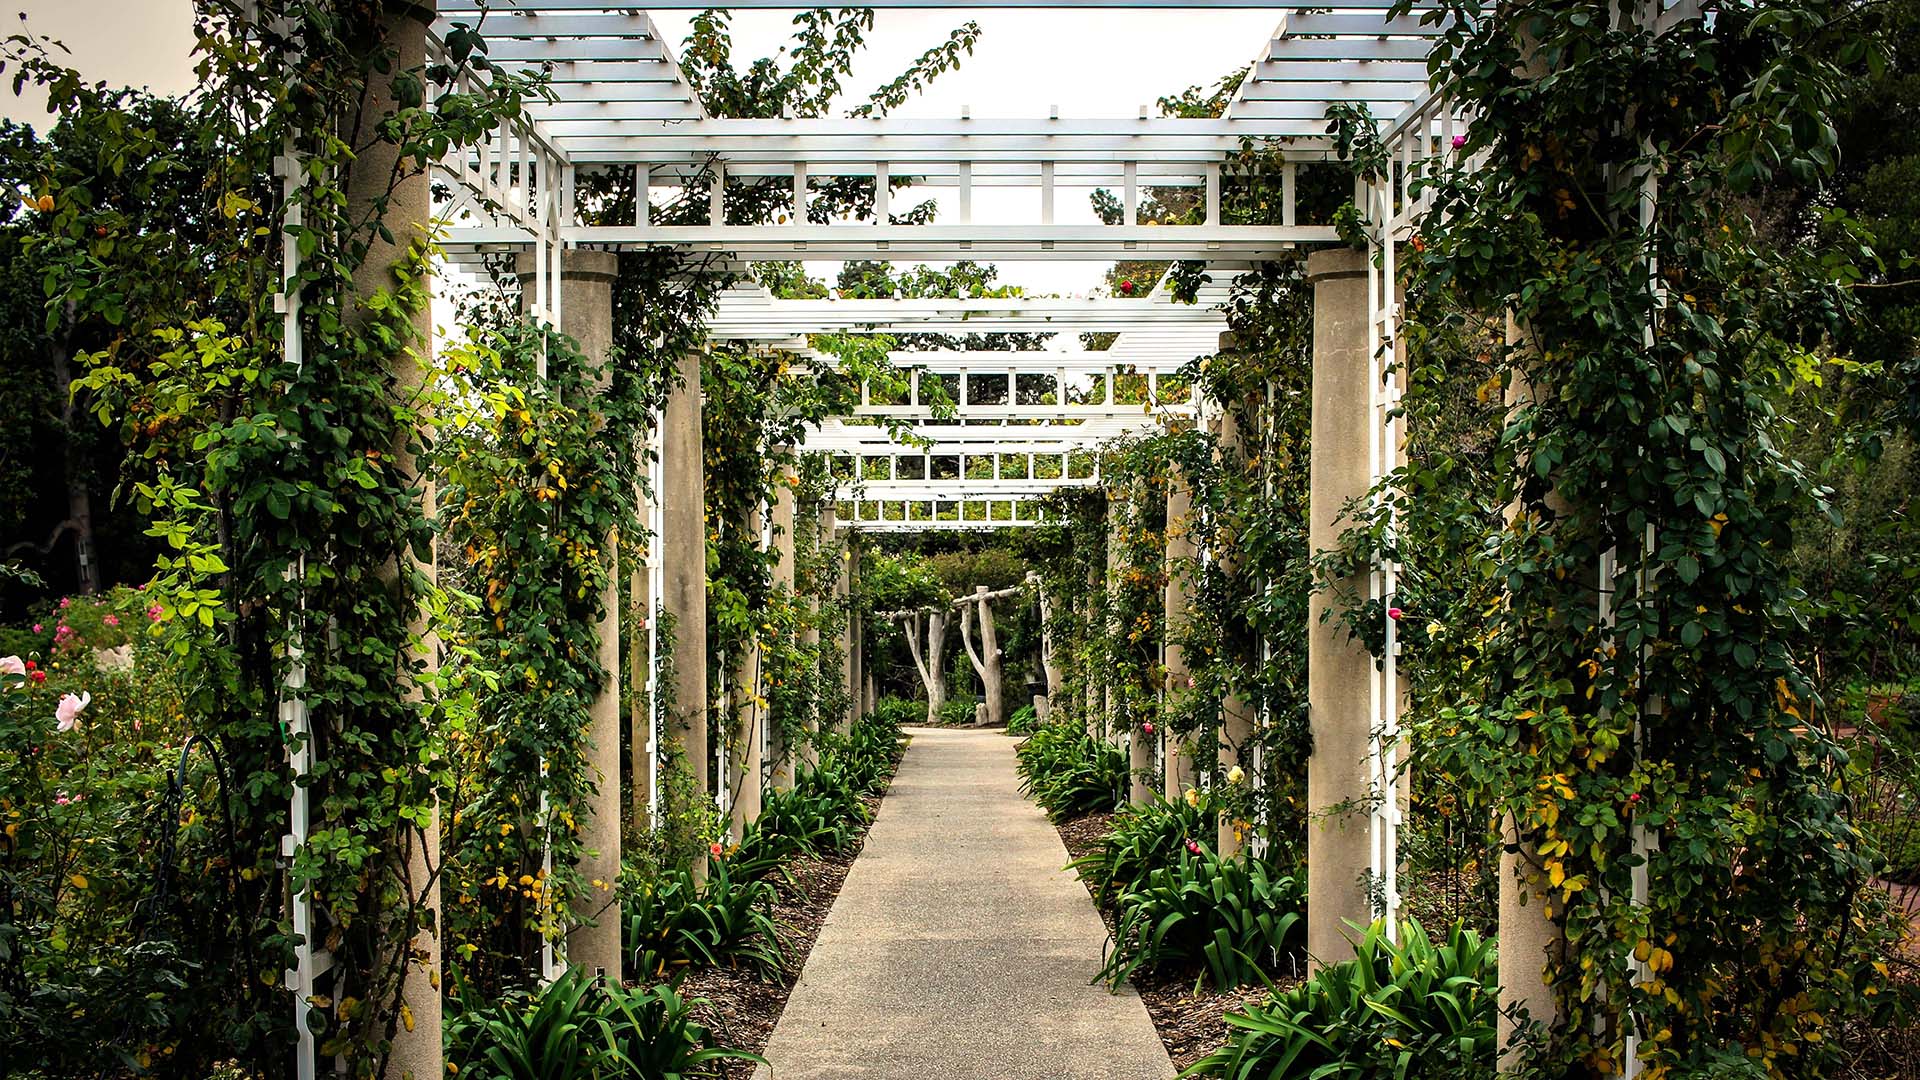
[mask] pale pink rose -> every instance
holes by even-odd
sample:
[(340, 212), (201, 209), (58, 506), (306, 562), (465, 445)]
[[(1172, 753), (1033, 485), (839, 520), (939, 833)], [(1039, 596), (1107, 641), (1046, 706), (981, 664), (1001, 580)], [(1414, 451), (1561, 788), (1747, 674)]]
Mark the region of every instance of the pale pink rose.
[(56, 716), (59, 731), (66, 732), (77, 726), (79, 716), (88, 706), (91, 700), (90, 693), (84, 692), (79, 697), (69, 694), (63, 695), (56, 708)]
[(103, 623), (108, 626), (115, 627), (119, 626), (119, 620), (116, 615), (109, 614), (103, 617)]
[(43, 624), (37, 623), (33, 625), (33, 632), (37, 634), (43, 632)]
[(0, 657), (0, 675), (19, 675), (24, 677), (27, 670), (24, 662), (18, 655)]

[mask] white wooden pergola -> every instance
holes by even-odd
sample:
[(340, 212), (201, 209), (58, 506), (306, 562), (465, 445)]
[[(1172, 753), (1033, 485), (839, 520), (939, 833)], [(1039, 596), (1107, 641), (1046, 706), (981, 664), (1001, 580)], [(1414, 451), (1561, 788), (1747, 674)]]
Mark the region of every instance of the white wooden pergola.
[[(444, 34), (457, 23), (479, 28), (495, 66), (549, 73), (554, 96), (435, 169), (453, 199), (438, 207), (448, 261), (456, 267), (506, 253), (534, 255), (528, 307), (534, 318), (558, 325), (565, 305), (559, 263), (564, 249), (675, 250), (733, 266), (756, 260), (1190, 260), (1208, 263), (1210, 280), (1196, 303), (1176, 302), (1162, 282), (1141, 298), (782, 300), (751, 284), (726, 293), (706, 330), (711, 341), (789, 351), (806, 363), (832, 362), (810, 339), (823, 334), (955, 335), (1010, 333), (1050, 335), (1039, 351), (893, 352), (910, 388), (902, 399), (863, 391), (859, 407), (809, 433), (801, 449), (834, 457), (840, 527), (870, 531), (1009, 528), (1038, 523), (1035, 500), (1063, 487), (1098, 484), (1097, 450), (1113, 440), (1196, 419), (1198, 402), (1173, 373), (1217, 349), (1226, 322), (1219, 305), (1235, 272), (1295, 248), (1337, 241), (1331, 221), (1301, 220), (1296, 182), (1301, 170), (1330, 166), (1329, 106), (1366, 102), (1397, 157), (1388, 175), (1354, 190), (1380, 256), (1368, 272), (1373, 476), (1392, 470), (1398, 449), (1393, 243), (1409, 236), (1425, 206), (1410, 185), (1452, 158), (1465, 117), (1429, 93), (1425, 61), (1436, 28), (1414, 16), (1387, 18), (1393, 0), (1333, 0), (1309, 10), (1237, 0), (1152, 4), (1121, 0), (869, 1), (873, 8), (1271, 8), (1276, 25), (1221, 118), (1076, 119), (1048, 113), (1022, 118), (738, 120), (709, 116), (647, 11), (597, 0), (440, 0), (428, 58), (445, 59)], [(1370, 820), (1374, 880), (1381, 882), (1389, 928), (1397, 924), (1398, 702), (1394, 623), (1388, 619), (1386, 661), (1376, 677)], [(1248, 178), (1239, 153), (1258, 146), (1282, 193), (1268, 221), (1225, 221), (1222, 195)], [(583, 225), (578, 180), (588, 170), (626, 174), (639, 196), (631, 222)], [(871, 177), (876, 201), (870, 217), (817, 223), (805, 212), (825, 180)], [(288, 973), (301, 1035), (300, 1075), (314, 1075), (314, 1041), (304, 1007), (328, 961), (308, 940)], [(729, 224), (726, 205), (744, 183), (785, 186), (794, 210), (777, 224)], [(1190, 188), (1202, 213), (1196, 225), (1142, 223), (1136, 211), (1146, 188)], [(1102, 187), (1118, 194), (1125, 211), (1116, 225), (1061, 223), (1055, 208)], [(974, 221), (974, 192), (985, 187), (1023, 192), (1027, 217), (1014, 223)], [(943, 214), (935, 224), (901, 224), (891, 212), (937, 194)], [(295, 786), (287, 851), (307, 841), (306, 788)], [(702, 224), (656, 221), (667, 204), (705, 206)], [(1394, 593), (1396, 567), (1380, 564), (1371, 577), (1376, 600)], [(923, 386), (940, 379), (954, 409), (937, 415)], [(313, 916), (304, 897), (294, 897), (293, 927), (308, 938)], [(1118, 335), (1104, 351), (1076, 347), (1085, 333)], [(289, 728), (297, 737), (306, 721), (290, 685)], [(297, 304), (287, 302), (289, 349), (298, 349)], [(737, 0), (730, 8), (792, 8), (776, 0)], [(665, 0), (652, 9), (707, 8), (700, 0)], [(290, 240), (285, 253), (290, 278), (299, 256)], [(898, 439), (886, 424), (910, 426), (912, 438)], [(649, 567), (658, 604), (661, 566)], [(476, 74), (464, 88), (485, 92)]]

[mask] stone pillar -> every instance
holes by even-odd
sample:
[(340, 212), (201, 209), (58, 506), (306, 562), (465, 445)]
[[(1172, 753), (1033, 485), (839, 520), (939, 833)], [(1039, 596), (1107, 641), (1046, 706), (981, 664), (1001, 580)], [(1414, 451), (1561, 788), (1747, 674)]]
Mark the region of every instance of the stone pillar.
[[(631, 702), (629, 722), (630, 736), (628, 775), (629, 802), (627, 816), (637, 836), (649, 832), (654, 731), (652, 699), (647, 692), (652, 659), (648, 635), (654, 624), (654, 600), (649, 568), (658, 553), (661, 539), (647, 531), (642, 537), (641, 554), (632, 570), (629, 583), (630, 604), (638, 620), (629, 635), (627, 665), (628, 695)], [(660, 496), (642, 484), (636, 494), (636, 514), (643, 527), (650, 529), (651, 511)]]
[[(1498, 924), (1500, 943), (1498, 961), (1500, 1012), (1497, 1023), (1498, 1044), (1502, 1047), (1502, 1070), (1521, 1064), (1520, 1048), (1511, 1045), (1515, 1013), (1524, 1012), (1529, 1019), (1557, 1030), (1562, 1019), (1547, 973), (1550, 963), (1559, 961), (1565, 949), (1564, 931), (1555, 917), (1541, 861), (1529, 837), (1520, 836), (1511, 817), (1496, 821), (1503, 843), (1499, 863)], [(1509, 385), (1507, 403), (1510, 412), (1531, 405), (1536, 391), (1517, 370)], [(1505, 339), (1510, 346), (1527, 347), (1529, 336), (1508, 316)], [(1565, 508), (1565, 499), (1556, 491), (1548, 494), (1549, 504)], [(1506, 508), (1509, 525), (1519, 515), (1521, 508), (1517, 503)], [(1592, 571), (1594, 588), (1599, 589), (1597, 564)]]
[(845, 668), (848, 710), (840, 728), (842, 732), (850, 731), (852, 725), (863, 714), (866, 683), (864, 665), (864, 621), (859, 611), (856, 582), (862, 555), (862, 546), (859, 532), (848, 529), (843, 570), (843, 593), (847, 602), (847, 651)]
[[(1242, 752), (1250, 743), (1254, 728), (1254, 710), (1241, 692), (1230, 692), (1221, 700), (1215, 765), (1222, 784), (1229, 783), (1236, 767), (1242, 770), (1241, 784), (1250, 784), (1252, 780), (1242, 764)], [(1239, 423), (1231, 408), (1222, 408), (1215, 420), (1216, 446), (1214, 455), (1223, 468), (1244, 470), (1246, 457)], [(1216, 852), (1223, 856), (1237, 855), (1244, 849), (1246, 837), (1236, 821), (1223, 814), (1216, 826)], [(1225, 570), (1233, 572), (1238, 557), (1230, 551), (1222, 551), (1217, 558)], [(1222, 352), (1232, 348), (1229, 335), (1222, 335)]]
[[(400, 991), (399, 1006), (412, 1021), (397, 1026), (385, 1073), (389, 1080), (438, 1080), (445, 1072), (442, 1040), (440, 891), (437, 883), (441, 860), (438, 806), (429, 824), (417, 835), (407, 830), (397, 840), (405, 853), (407, 890), (414, 895), (424, 895), (424, 927), (412, 939), (410, 961)], [(394, 286), (395, 272), (415, 242), (424, 239), (432, 215), (429, 173), (400, 158), (398, 145), (379, 139), (362, 147), (346, 181), (347, 217), (355, 222), (371, 216), (380, 199), (386, 199), (382, 220), (391, 242), (376, 232), (365, 238), (369, 249), (354, 273), (354, 294), (363, 301)], [(360, 109), (368, 131), (397, 108), (393, 84), (399, 77), (416, 75), (425, 64), (425, 35), (435, 15), (434, 0), (389, 0), (378, 19), (378, 30), (353, 46), (364, 55), (387, 55), (390, 62), (370, 70)], [(407, 397), (422, 384), (429, 366), (415, 356), (431, 356), (432, 313), (426, 308), (413, 315), (415, 340), (389, 357), (397, 396)], [(422, 483), (424, 513), (431, 517), (435, 512), (432, 479), (422, 476), (404, 437), (389, 448), (398, 469)], [(413, 628), (422, 636), (422, 655), (418, 658), (429, 670), (438, 664), (438, 647), (423, 611), (412, 614)], [(437, 571), (430, 558), (416, 568), (430, 577)], [(350, 316), (357, 322), (366, 316), (358, 309)], [(400, 577), (398, 566), (390, 566), (394, 580)]]
[[(738, 654), (731, 658), (734, 665), (729, 673), (729, 734), (725, 741), (730, 836), (736, 844), (744, 838), (746, 825), (758, 818), (763, 803), (765, 727), (767, 719), (764, 691), (764, 654), (757, 637), (751, 637)], [(764, 511), (757, 503), (736, 526), (757, 547), (763, 533)]]
[(1082, 659), (1082, 677), (1084, 681), (1084, 731), (1089, 737), (1098, 738), (1105, 737), (1101, 705), (1101, 670), (1105, 665), (1093, 643), (1102, 624), (1101, 591), (1101, 571), (1097, 565), (1090, 565), (1087, 574), (1087, 590), (1083, 601), (1085, 637)]
[[(661, 605), (674, 618), (673, 642), (661, 646), (673, 658), (673, 711), (666, 725), (693, 776), (693, 799), (704, 805), (711, 793), (708, 718), (706, 537), (702, 416), (701, 354), (691, 351), (678, 357), (674, 385), (664, 408), (662, 426), (663, 523), (661, 541), (662, 576)], [(705, 856), (696, 854), (695, 873), (704, 878)]]
[(1196, 556), (1188, 522), (1192, 500), (1191, 482), (1177, 469), (1170, 478), (1167, 500), (1167, 523), (1164, 559), (1166, 578), (1163, 594), (1165, 641), (1162, 658), (1166, 674), (1160, 728), (1163, 751), (1163, 792), (1169, 801), (1183, 798), (1187, 790), (1197, 786), (1197, 766), (1191, 741), (1175, 734), (1168, 720), (1174, 704), (1194, 693), (1187, 684), (1191, 674), (1182, 646), (1173, 639), (1177, 629), (1186, 626), (1189, 608), (1188, 571)]
[[(772, 543), (776, 554), (773, 582), (774, 594), (785, 602), (797, 605), (800, 601), (795, 591), (796, 571), (796, 525), (795, 502), (797, 481), (792, 466), (782, 466), (776, 483), (771, 518)], [(769, 711), (767, 721), (770, 782), (775, 790), (783, 791), (792, 789), (795, 779), (795, 760), (793, 750), (781, 726), (795, 722), (795, 717), (774, 718)], [(776, 633), (786, 634), (785, 628), (776, 627)], [(764, 695), (771, 697), (770, 681)]]
[[(857, 558), (857, 534), (849, 527), (841, 541), (838, 572), (834, 585), (833, 601), (843, 618), (835, 646), (842, 660), (841, 680), (845, 701), (845, 713), (823, 720), (822, 727), (834, 731), (846, 731), (857, 705), (856, 624), (851, 601), (851, 577)], [(834, 518), (828, 517), (830, 537)]]
[[(1313, 741), (1307, 776), (1308, 852), (1308, 950), (1311, 963), (1322, 966), (1352, 957), (1350, 924), (1365, 926), (1374, 919), (1366, 878), (1372, 864), (1369, 808), (1371, 735), (1377, 712), (1373, 698), (1375, 658), (1341, 621), (1321, 618), (1341, 595), (1365, 596), (1368, 584), (1363, 574), (1313, 592), (1308, 615), (1309, 717)], [(1365, 253), (1341, 247), (1311, 253), (1307, 272), (1314, 291), (1309, 532), (1315, 553), (1335, 548), (1346, 525), (1339, 519), (1344, 504), (1365, 494), (1372, 483), (1369, 455), (1376, 418), (1372, 415), (1367, 323), (1368, 305)]]
[[(1147, 717), (1136, 715), (1126, 705), (1126, 693), (1130, 688), (1116, 678), (1110, 678), (1108, 710), (1114, 724), (1123, 729), (1129, 764), (1128, 801), (1136, 806), (1151, 802), (1155, 793), (1153, 779), (1155, 736), (1146, 730)], [(1117, 641), (1126, 629), (1120, 603), (1119, 574), (1124, 567), (1120, 557), (1124, 548), (1118, 519), (1109, 519), (1109, 632)], [(1139, 515), (1142, 503), (1143, 483), (1137, 480), (1129, 483), (1124, 493), (1125, 506), (1132, 515)]]
[(1058, 697), (1063, 676), (1056, 635), (1052, 626), (1054, 611), (1052, 599), (1044, 584), (1036, 585), (1039, 596), (1039, 615), (1041, 626), (1041, 660), (1046, 686), (1045, 695), (1049, 703)]
[[(617, 575), (610, 570), (602, 589), (603, 613), (597, 629), (599, 644), (598, 660), (606, 675), (589, 706), (585, 758), (594, 772), (595, 789), (580, 825), (583, 854), (575, 865), (587, 885), (575, 908), (576, 927), (567, 933), (567, 962), (618, 978), (621, 970), (621, 918), (613, 887), (621, 867), (620, 762), (620, 596)], [(588, 361), (606, 366), (610, 362), (613, 335), (612, 288), (618, 273), (618, 255), (609, 251), (569, 250), (562, 253), (560, 288), (564, 294), (560, 331), (571, 338)], [(518, 259), (523, 309), (531, 302), (535, 268), (532, 254), (522, 254)], [(600, 539), (605, 557), (613, 561), (619, 545), (618, 533), (610, 531)], [(596, 384), (603, 391), (611, 379), (611, 368), (603, 366)]]
[(1117, 492), (1109, 492), (1106, 513), (1105, 546), (1105, 571), (1101, 593), (1100, 624), (1103, 628), (1106, 642), (1098, 668), (1102, 697), (1102, 728), (1107, 738), (1127, 747), (1126, 722), (1119, 705), (1121, 695), (1114, 679), (1112, 650), (1121, 631), (1117, 583), (1120, 567), (1120, 543), (1118, 537), (1120, 502)]
[[(816, 622), (821, 606), (817, 568), (804, 585), (806, 622), (800, 634), (800, 644), (804, 655), (811, 656), (817, 673), (819, 658), (819, 629)], [(833, 510), (830, 504), (810, 506), (800, 520), (807, 533), (814, 566), (819, 567), (822, 544), (831, 540)], [(820, 720), (819, 698), (810, 694), (803, 720), (805, 732), (802, 744), (798, 749), (798, 764), (795, 770), (815, 768), (818, 763), (817, 738)]]

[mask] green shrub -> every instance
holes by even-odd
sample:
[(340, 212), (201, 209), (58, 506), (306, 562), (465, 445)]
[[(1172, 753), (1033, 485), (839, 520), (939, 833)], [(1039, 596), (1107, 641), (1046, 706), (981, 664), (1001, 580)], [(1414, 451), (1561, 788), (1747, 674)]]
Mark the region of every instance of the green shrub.
[(1034, 705), (1030, 703), (1020, 707), (1009, 717), (1006, 730), (1008, 735), (1027, 735), (1033, 733), (1040, 725)]
[(1175, 864), (1149, 871), (1144, 880), (1120, 895), (1113, 946), (1100, 976), (1115, 987), (1141, 968), (1175, 972), (1197, 967), (1196, 987), (1205, 982), (1221, 989), (1262, 981), (1279, 968), (1282, 957), (1295, 955), (1305, 932), (1296, 933), (1304, 896), (1292, 877), (1273, 877), (1265, 861), (1240, 857), (1221, 859), (1199, 843), (1192, 841)]
[[(866, 807), (849, 778), (827, 766), (817, 769), (801, 769), (793, 790), (768, 792), (764, 798), (762, 815), (756, 824), (759, 831), (788, 856), (813, 856), (849, 850), (867, 821)], [(741, 850), (749, 848), (744, 841)]]
[(658, 979), (690, 966), (743, 967), (768, 980), (784, 969), (786, 953), (784, 936), (772, 913), (776, 892), (772, 882), (739, 872), (730, 857), (711, 858), (706, 883), (696, 886), (690, 872), (683, 869), (627, 890), (623, 905), (627, 916), (627, 948), (641, 979)]
[(1495, 945), (1456, 923), (1443, 946), (1435, 946), (1417, 923), (1403, 922), (1399, 946), (1388, 942), (1381, 922), (1369, 929), (1359, 944), (1355, 959), (1326, 967), (1300, 985), (1226, 1017), (1233, 1031), (1225, 1045), (1181, 1074), (1239, 1080), (1369, 1080), (1378, 1076), (1403, 1080), (1473, 1080), (1494, 1075), (1496, 1050), (1497, 972)]
[(1037, 802), (1055, 823), (1115, 806), (1127, 784), (1128, 764), (1125, 752), (1111, 744), (1091, 738), (1072, 723), (1043, 726), (1020, 744), (1016, 751), (1023, 792)]
[(820, 751), (820, 769), (837, 773), (845, 777), (855, 791), (864, 794), (877, 794), (885, 788), (905, 750), (899, 723), (893, 718), (872, 712), (854, 723), (846, 735), (824, 731), (818, 736)]
[(667, 985), (628, 988), (596, 980), (572, 968), (536, 993), (513, 992), (489, 1006), (459, 1010), (450, 1022), (450, 1071), (475, 1080), (672, 1080), (704, 1074), (707, 1063), (725, 1058), (762, 1062), (756, 1054), (708, 1045), (710, 1033), (692, 1019), (692, 1004)]
[(1177, 864), (1189, 840), (1200, 842), (1209, 839), (1212, 816), (1204, 804), (1160, 799), (1148, 804), (1123, 807), (1114, 818), (1112, 829), (1096, 850), (1069, 864), (1094, 893), (1096, 903), (1104, 908), (1131, 884), (1143, 880), (1150, 871)]
[(926, 707), (924, 703), (913, 699), (888, 696), (880, 698), (867, 719), (874, 723), (897, 729), (909, 725), (924, 723), (926, 718)]
[(937, 723), (946, 726), (970, 726), (976, 722), (976, 701), (971, 697), (949, 698), (943, 702), (938, 712)]

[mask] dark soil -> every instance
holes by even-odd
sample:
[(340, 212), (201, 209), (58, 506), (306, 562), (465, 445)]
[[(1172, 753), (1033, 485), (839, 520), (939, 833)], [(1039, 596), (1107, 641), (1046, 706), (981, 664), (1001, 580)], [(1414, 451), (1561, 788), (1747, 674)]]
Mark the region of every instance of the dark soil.
[[(763, 982), (749, 971), (722, 968), (701, 968), (690, 971), (681, 982), (683, 995), (704, 1000), (695, 1006), (695, 1018), (712, 1032), (712, 1044), (763, 1054), (812, 947), (867, 836), (864, 828), (849, 851), (815, 859), (797, 859), (786, 868), (787, 878), (777, 879), (780, 893), (774, 915), (786, 929), (787, 965), (780, 982)], [(747, 1060), (721, 1063), (711, 1075), (732, 1080), (749, 1080), (756, 1066)], [(879, 805), (880, 797), (867, 797), (869, 821)]]
[[(1261, 1000), (1269, 993), (1264, 986), (1239, 987), (1224, 991), (1195, 990), (1196, 972), (1139, 972), (1130, 981), (1140, 996), (1176, 1069), (1183, 1070), (1221, 1045), (1227, 1037), (1226, 1012)], [(1112, 813), (1092, 813), (1056, 825), (1071, 858), (1076, 860), (1095, 851), (1111, 829)], [(1100, 911), (1111, 935), (1114, 923), (1112, 911)], [(1276, 979), (1283, 987), (1296, 980)]]

